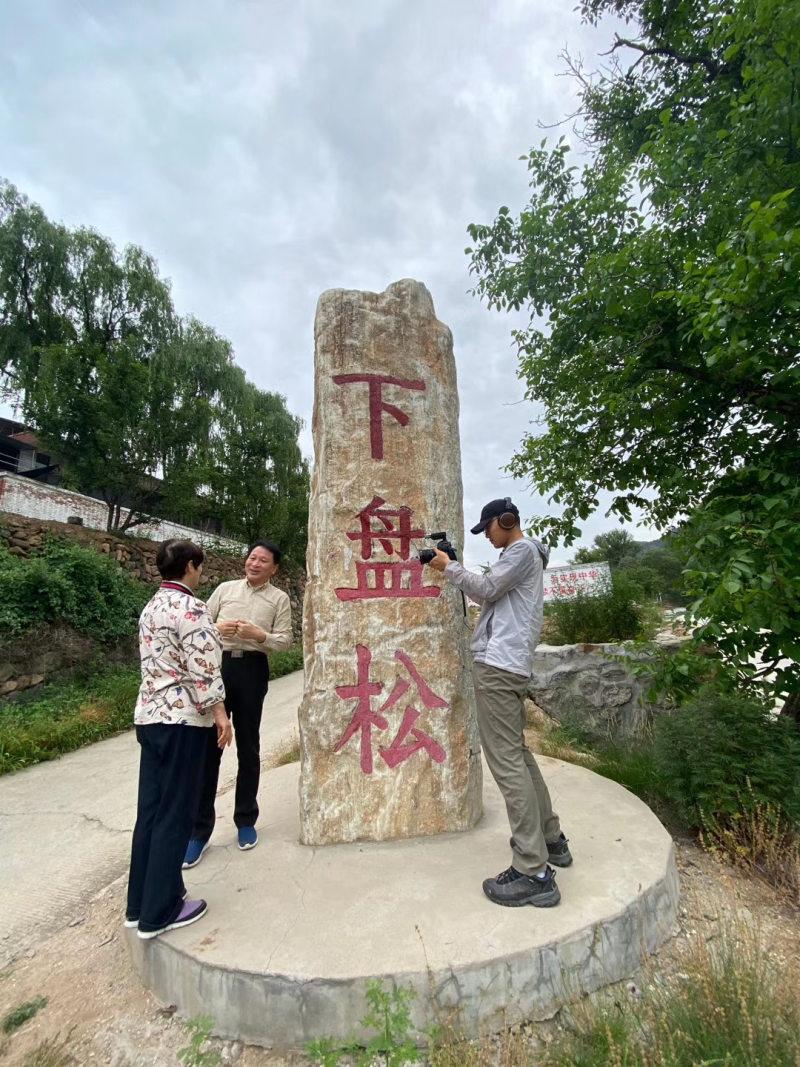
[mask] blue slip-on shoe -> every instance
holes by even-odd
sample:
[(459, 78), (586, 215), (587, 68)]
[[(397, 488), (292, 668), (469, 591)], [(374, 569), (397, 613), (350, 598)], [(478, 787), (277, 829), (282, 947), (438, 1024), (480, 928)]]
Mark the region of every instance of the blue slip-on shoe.
[(252, 826), (238, 827), (238, 846), (240, 850), (248, 850), (256, 847), (258, 840), (258, 834), (254, 826)]
[(209, 848), (209, 839), (192, 838), (189, 842), (181, 869), (188, 869), (197, 865), (200, 861), (204, 853)]

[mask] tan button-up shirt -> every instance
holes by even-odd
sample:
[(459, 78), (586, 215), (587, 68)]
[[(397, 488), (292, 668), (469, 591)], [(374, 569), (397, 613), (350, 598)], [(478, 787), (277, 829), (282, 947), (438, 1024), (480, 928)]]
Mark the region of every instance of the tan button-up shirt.
[(208, 608), (215, 623), (239, 619), (253, 623), (265, 630), (267, 634), (265, 641), (261, 643), (236, 636), (223, 638), (223, 650), (228, 651), (258, 651), (267, 654), (269, 650), (278, 650), (288, 648), (292, 640), (290, 600), (288, 594), (268, 582), (258, 587), (252, 587), (246, 578), (221, 583), (208, 599)]

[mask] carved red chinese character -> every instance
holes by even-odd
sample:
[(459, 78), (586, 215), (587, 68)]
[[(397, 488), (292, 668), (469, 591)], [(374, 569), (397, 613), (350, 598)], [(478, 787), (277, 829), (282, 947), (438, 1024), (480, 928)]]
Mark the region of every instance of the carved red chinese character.
[[(441, 745), (432, 738), (414, 726), (421, 713), (410, 705), (405, 711), (403, 721), (389, 748), (380, 748), (380, 755), (392, 770), (417, 752), (423, 750), (437, 763), (443, 763), (447, 756)], [(410, 734), (413, 739), (410, 743), (404, 744), (405, 739)]]
[[(439, 585), (424, 585), (422, 564), (409, 558), (411, 540), (424, 536), (424, 530), (413, 528), (411, 524), (412, 510), (404, 506), (394, 509), (384, 508), (385, 501), (382, 497), (374, 496), (371, 502), (358, 515), (360, 530), (347, 532), (348, 539), (361, 542), (362, 561), (356, 563), (357, 587), (340, 587), (335, 590), (337, 598), (344, 601), (382, 598), (437, 597), (442, 593)], [(388, 555), (399, 555), (399, 562), (371, 561), (376, 544)], [(373, 521), (379, 524), (378, 529), (373, 529)]]
[(391, 415), (401, 426), (407, 426), (410, 420), (408, 414), (396, 406), (384, 400), (382, 394), (383, 385), (389, 385), (409, 390), (426, 391), (425, 381), (402, 379), (383, 375), (363, 373), (365, 374), (346, 374), (333, 376), (334, 383), (338, 385), (357, 383), (368, 383), (371, 457), (380, 460), (384, 457), (382, 416), (384, 412)]
[[(381, 693), (384, 684), (370, 681), (371, 652), (366, 646), (357, 645), (357, 680), (355, 685), (336, 686), (336, 693), (343, 700), (356, 698), (357, 702), (353, 716), (333, 751), (338, 754), (360, 730), (360, 767), (365, 774), (373, 773), (372, 729), (388, 730), (388, 721), (384, 714), (396, 705), (414, 684), (421, 703), (427, 710), (444, 709), (450, 705), (435, 693), (421, 675), (408, 655), (400, 651), (395, 651), (395, 658), (406, 670), (412, 679), (398, 678), (384, 704), (375, 712), (371, 707), (371, 699)], [(379, 752), (386, 765), (393, 769), (419, 751), (424, 751), (437, 763), (445, 762), (446, 752), (436, 740), (416, 726), (421, 713), (410, 704), (404, 710), (402, 722), (389, 746), (380, 748)]]
[(371, 737), (371, 728), (388, 729), (388, 722), (384, 717), (372, 711), (370, 705), (371, 697), (379, 695), (383, 687), (382, 683), (369, 682), (369, 672), (371, 661), (371, 652), (366, 646), (357, 645), (357, 685), (344, 685), (336, 686), (336, 693), (342, 700), (357, 698), (356, 710), (342, 737), (335, 747), (333, 752), (338, 753), (346, 745), (356, 732), (361, 731), (360, 744), (361, 748), (360, 763), (362, 771), (367, 774), (371, 774), (373, 769), (373, 759)]

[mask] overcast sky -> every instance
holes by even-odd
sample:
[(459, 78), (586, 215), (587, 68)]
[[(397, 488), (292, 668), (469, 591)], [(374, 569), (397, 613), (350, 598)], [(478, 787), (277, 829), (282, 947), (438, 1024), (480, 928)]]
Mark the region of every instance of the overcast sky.
[[(317, 296), (332, 286), (382, 291), (393, 280), (411, 276), (427, 284), (440, 317), (453, 331), (459, 379), (466, 526), (476, 522), (483, 502), (498, 495), (513, 495), (525, 519), (546, 510), (546, 502), (501, 473), (538, 410), (523, 398), (511, 341), (512, 316), (491, 312), (469, 293), (466, 224), (491, 221), (502, 203), (517, 211), (526, 199), (526, 168), (518, 158), (544, 136), (536, 121), (551, 123), (574, 110), (576, 96), (557, 54), (565, 45), (592, 64), (611, 41), (613, 26), (584, 27), (570, 4), (541, 0), (322, 0), (318, 2), (102, 0), (10, 0), (0, 6), (0, 172), (59, 222), (92, 226), (121, 245), (137, 243), (157, 258), (162, 274), (171, 279), (176, 309), (196, 316), (233, 341), (237, 361), (258, 386), (285, 394), (290, 409), (307, 421), (301, 444), (312, 457), (313, 321)], [(468, 563), (475, 564), (494, 555), (486, 541), (467, 537)], [(612, 524), (600, 513), (585, 524), (583, 544)]]

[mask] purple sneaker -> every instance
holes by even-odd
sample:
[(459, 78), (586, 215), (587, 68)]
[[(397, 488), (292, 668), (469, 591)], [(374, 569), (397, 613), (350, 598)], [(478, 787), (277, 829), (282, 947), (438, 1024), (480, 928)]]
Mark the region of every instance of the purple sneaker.
[(207, 910), (207, 904), (205, 900), (186, 900), (175, 920), (163, 927), (153, 930), (138, 930), (138, 936), (143, 939), (152, 939), (165, 932), (187, 926), (202, 918)]
[[(126, 915), (124, 922), (124, 927), (130, 929), (138, 927), (139, 920), (138, 917), (134, 918), (130, 916)], [(186, 901), (187, 891), (184, 887), (182, 894), (182, 900)]]

